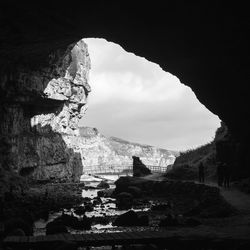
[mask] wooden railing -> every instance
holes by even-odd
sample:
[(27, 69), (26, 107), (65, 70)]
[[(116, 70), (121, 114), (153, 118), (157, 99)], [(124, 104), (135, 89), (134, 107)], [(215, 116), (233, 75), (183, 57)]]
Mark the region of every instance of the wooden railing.
[[(119, 173), (117, 174), (126, 173), (132, 173), (133, 168), (133, 164), (120, 166), (114, 165), (108, 165), (102, 164), (104, 165), (95, 165), (85, 166), (84, 165), (83, 170), (85, 174), (99, 174), (114, 173), (112, 174)], [(150, 169), (152, 173), (163, 173), (167, 171), (169, 167), (170, 166), (160, 166), (150, 165), (146, 165), (146, 167)]]

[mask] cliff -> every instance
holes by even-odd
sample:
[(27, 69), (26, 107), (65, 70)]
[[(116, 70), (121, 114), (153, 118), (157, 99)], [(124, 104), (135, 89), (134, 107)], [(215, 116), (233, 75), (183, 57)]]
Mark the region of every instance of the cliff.
[(83, 168), (83, 172), (90, 172), (95, 169), (105, 168), (106, 171), (121, 170), (128, 166), (133, 166), (133, 161), (132, 156), (138, 156), (146, 166), (167, 166), (173, 164), (174, 161), (177, 154), (176, 152), (164, 149), (160, 149), (152, 146), (129, 142), (115, 137), (106, 137), (98, 132), (96, 128), (82, 127), (80, 130), (80, 136), (76, 137), (68, 136), (65, 135), (64, 138), (68, 145), (76, 151), (81, 153)]
[(51, 53), (45, 66), (37, 70), (36, 67), (25, 67), (25, 63), (21, 66), (12, 71), (5, 71), (1, 76), (0, 82), (1, 96), (1, 110), (2, 120), (0, 129), (1, 131), (1, 144), (4, 148), (0, 150), (1, 155), (0, 168), (10, 172), (14, 172), (23, 176), (29, 175), (36, 179), (63, 178), (74, 181), (79, 180), (82, 170), (82, 166), (80, 154), (74, 151), (74, 148), (70, 148), (64, 140), (62, 135), (74, 136), (78, 136), (78, 122), (84, 113), (86, 108), (87, 98), (90, 91), (90, 87), (88, 83), (88, 72), (90, 68), (90, 61), (86, 44), (82, 40), (77, 43), (61, 48)]

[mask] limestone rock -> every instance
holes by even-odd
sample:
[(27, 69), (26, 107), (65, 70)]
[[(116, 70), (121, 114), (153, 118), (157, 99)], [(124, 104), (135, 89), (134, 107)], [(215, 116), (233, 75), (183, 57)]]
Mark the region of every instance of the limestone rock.
[(152, 146), (135, 143), (127, 141), (114, 137), (107, 137), (98, 132), (97, 128), (84, 127), (80, 127), (79, 130), (80, 136), (76, 137), (68, 136), (65, 135), (65, 140), (70, 147), (74, 148), (80, 152), (82, 158), (83, 172), (90, 173), (91, 171), (102, 172), (104, 168), (106, 172), (111, 172), (118, 171), (122, 172), (124, 169), (131, 168), (132, 170), (133, 161), (132, 156), (136, 156), (140, 157), (141, 161), (147, 166), (163, 166), (165, 167), (170, 166), (174, 163), (176, 156), (176, 152), (164, 149), (157, 148)]
[[(0, 168), (8, 162), (8, 169), (12, 170), (18, 173), (22, 172), (24, 168), (27, 168), (32, 177), (36, 179), (48, 179), (52, 178), (72, 180), (74, 181), (79, 180), (82, 173), (82, 162), (80, 153), (71, 148), (64, 139), (64, 135), (71, 136), (76, 136), (78, 133), (78, 122), (82, 117), (86, 109), (88, 95), (91, 89), (88, 83), (88, 73), (90, 69), (90, 60), (87, 47), (83, 40), (65, 47), (61, 46), (58, 50), (52, 51), (47, 59), (46, 66), (40, 65), (39, 70), (28, 66), (17, 67), (15, 70), (1, 76), (0, 83), (0, 88), (5, 91), (0, 93), (4, 104), (0, 108), (2, 122), (0, 129), (1, 135), (0, 139), (6, 141), (10, 145), (9, 154), (4, 158), (1, 156)], [(9, 84), (14, 81), (16, 84)]]

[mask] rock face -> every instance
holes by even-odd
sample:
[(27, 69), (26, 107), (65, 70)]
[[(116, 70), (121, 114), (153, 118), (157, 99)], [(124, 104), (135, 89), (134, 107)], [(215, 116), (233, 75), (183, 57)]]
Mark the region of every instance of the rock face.
[[(1, 132), (1, 138), (9, 148), (9, 153), (8, 158), (1, 162), (2, 167), (13, 170), (18, 173), (22, 173), (24, 168), (27, 168), (34, 178), (39, 179), (59, 178), (77, 180), (82, 172), (81, 155), (73, 149), (69, 147), (63, 137), (77, 136), (78, 132), (78, 122), (84, 113), (86, 108), (87, 98), (90, 91), (90, 87), (88, 83), (88, 72), (90, 68), (90, 61), (86, 44), (82, 40), (75, 44), (72, 44), (65, 48), (62, 48), (50, 54), (48, 65), (38, 71), (30, 68), (18, 68), (13, 72), (9, 72), (1, 76), (0, 84), (1, 92), (1, 112), (3, 115), (3, 121), (0, 128)], [(8, 159), (12, 159), (11, 163)]]
[(147, 168), (145, 164), (143, 164), (139, 157), (134, 156), (132, 157), (133, 159), (133, 176), (136, 177), (141, 177), (151, 174), (151, 171)]
[(103, 170), (108, 172), (121, 171), (128, 168), (128, 167), (132, 168), (133, 162), (132, 156), (138, 156), (142, 161), (145, 165), (156, 166), (171, 166), (174, 162), (177, 154), (176, 152), (164, 149), (160, 149), (152, 146), (129, 142), (115, 137), (106, 137), (98, 132), (97, 128), (81, 127), (80, 130), (80, 136), (77, 137), (67, 136), (64, 137), (67, 144), (76, 151), (78, 151), (81, 153), (83, 168), (83, 172), (89, 172), (93, 171), (98, 172), (103, 172)]
[[(5, 93), (11, 89), (15, 90), (15, 96), (35, 99), (38, 91), (32, 92), (30, 86), (41, 88), (43, 92), (47, 85), (47, 75), (51, 75), (53, 71), (45, 71), (52, 66), (51, 62), (71, 44), (84, 37), (101, 37), (120, 44), (124, 49), (158, 64), (165, 70), (177, 76), (184, 83), (192, 88), (200, 102), (217, 115), (226, 123), (231, 134), (232, 140), (237, 145), (240, 164), (235, 165), (236, 171), (242, 177), (250, 177), (249, 159), (250, 123), (249, 72), (249, 16), (247, 3), (229, 2), (225, 3), (208, 4), (204, 1), (198, 2), (176, 1), (168, 2), (168, 8), (165, 8), (165, 3), (152, 4), (151, 2), (137, 3), (103, 2), (98, 4), (94, 1), (83, 1), (77, 4), (59, 4), (55, 1), (39, 4), (29, 1), (1, 1), (0, 5), (1, 33), (0, 40), (1, 110), (10, 114), (1, 116), (0, 127), (11, 123), (17, 134), (22, 133), (24, 126), (22, 119), (23, 109), (16, 107), (6, 106)], [(1, 135), (13, 133), (1, 127)], [(8, 153), (8, 149), (1, 149), (5, 157)], [(7, 101), (14, 103), (14, 98)], [(35, 78), (37, 84), (33, 83)], [(51, 57), (52, 53), (56, 57)]]

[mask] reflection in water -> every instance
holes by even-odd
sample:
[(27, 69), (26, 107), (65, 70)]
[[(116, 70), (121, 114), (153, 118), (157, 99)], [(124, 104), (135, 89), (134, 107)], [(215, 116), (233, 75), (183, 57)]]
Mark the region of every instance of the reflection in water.
[[(111, 198), (101, 197), (101, 203), (94, 206), (94, 210), (90, 212), (86, 212), (85, 215), (88, 217), (106, 218), (119, 215), (124, 213), (129, 210), (117, 210), (116, 206), (115, 199)], [(102, 189), (95, 189), (100, 182), (104, 179), (109, 183), (111, 189), (115, 188), (114, 182), (121, 176), (115, 175), (100, 175), (101, 178), (93, 178), (90, 176), (86, 176), (84, 183), (86, 187), (82, 191), (82, 198), (91, 198), (91, 202), (93, 205), (93, 198), (98, 197), (97, 192)], [(116, 226), (112, 226), (112, 222), (107, 220), (107, 223), (103, 223), (97, 222), (92, 224), (91, 230), (75, 230), (68, 228), (69, 232), (74, 233), (89, 233), (93, 232), (97, 233), (110, 231), (121, 231), (121, 229), (117, 229)], [(54, 212), (49, 215), (49, 219), (45, 222), (43, 219), (37, 220), (34, 224), (34, 235), (45, 235), (46, 229), (46, 225), (58, 217), (62, 215), (62, 212)], [(64, 213), (69, 215), (73, 215), (79, 218), (82, 217), (74, 213), (74, 209), (73, 208), (69, 209), (63, 209)], [(143, 207), (139, 209), (132, 209), (137, 212), (142, 211), (146, 211), (150, 209), (150, 205), (146, 207)], [(84, 206), (84, 204), (81, 205)]]

